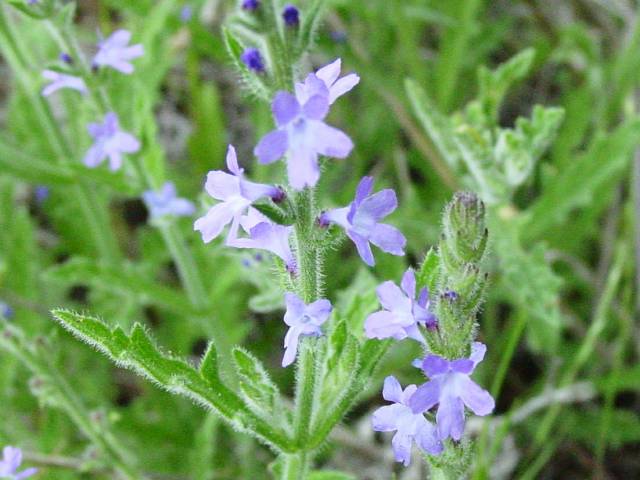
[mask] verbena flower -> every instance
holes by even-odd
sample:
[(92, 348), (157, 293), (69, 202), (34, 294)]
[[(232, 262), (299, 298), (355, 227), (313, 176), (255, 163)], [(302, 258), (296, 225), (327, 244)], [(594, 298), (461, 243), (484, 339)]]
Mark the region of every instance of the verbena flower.
[(76, 90), (84, 94), (88, 91), (85, 83), (83, 79), (79, 77), (65, 74), (51, 70), (44, 70), (41, 75), (47, 80), (51, 82), (43, 88), (42, 95), (46, 97), (59, 90), (65, 88)]
[(289, 326), (289, 328), (284, 340), (285, 352), (282, 362), (283, 368), (293, 363), (296, 357), (299, 339), (300, 335), (305, 335), (318, 336), (322, 335), (321, 325), (328, 319), (331, 313), (332, 309), (331, 303), (325, 299), (321, 299), (307, 305), (294, 293), (289, 292), (285, 294), (286, 311), (284, 318), (284, 322)]
[(109, 112), (105, 116), (102, 124), (98, 123), (90, 123), (87, 128), (94, 141), (84, 158), (85, 165), (91, 168), (98, 166), (104, 159), (109, 158), (109, 166), (112, 171), (120, 169), (122, 165), (122, 154), (125, 153), (129, 154), (137, 152), (140, 148), (140, 142), (131, 134), (120, 130), (118, 118), (114, 112)]
[(245, 64), (248, 69), (253, 71), (257, 73), (263, 73), (265, 70), (264, 62), (261, 55), (259, 50), (255, 48), (246, 48), (243, 52), (240, 57), (241, 61)]
[(365, 320), (365, 330), (367, 337), (380, 339), (389, 338), (400, 340), (409, 337), (425, 344), (424, 338), (417, 326), (421, 325), (433, 329), (437, 323), (435, 315), (429, 311), (430, 302), (428, 288), (422, 288), (416, 301), (416, 281), (413, 269), (409, 268), (403, 275), (401, 283), (402, 290), (394, 282), (386, 281), (376, 288), (376, 292), (379, 300), (384, 310), (372, 314)]
[(173, 216), (189, 216), (195, 213), (195, 207), (193, 203), (186, 199), (178, 198), (175, 186), (172, 182), (166, 182), (159, 191), (151, 190), (144, 192), (142, 196), (145, 203), (150, 212), (151, 219), (159, 218), (168, 215)]
[[(339, 58), (333, 62), (321, 68), (314, 73), (309, 74), (303, 83), (297, 82), (295, 86), (296, 97), (300, 103), (304, 103), (314, 95), (328, 93), (328, 99), (329, 105), (333, 104), (336, 99), (353, 89), (360, 82), (360, 77), (354, 72), (338, 79), (341, 69), (341, 59)], [(317, 79), (321, 80), (326, 89), (318, 88), (319, 86)]]
[(114, 32), (105, 40), (101, 41), (98, 45), (99, 49), (93, 60), (94, 67), (104, 66), (108, 66), (122, 73), (127, 74), (133, 73), (134, 68), (130, 61), (143, 55), (144, 51), (143, 45), (139, 44), (129, 46), (128, 44), (132, 35), (129, 31), (121, 29)]
[(297, 264), (295, 256), (292, 251), (290, 245), (289, 240), (294, 230), (293, 226), (284, 226), (273, 223), (265, 216), (253, 208), (248, 210), (248, 214), (241, 218), (240, 224), (249, 237), (238, 237), (235, 229), (231, 229), (227, 244), (232, 247), (257, 249), (266, 250), (279, 257), (285, 264), (286, 269), (293, 274), (297, 273)]
[(251, 11), (255, 11), (260, 5), (260, 4), (259, 0), (243, 0), (242, 3), (242, 7), (244, 10)]
[(274, 186), (256, 183), (246, 180), (243, 175), (244, 170), (239, 167), (235, 148), (229, 144), (226, 158), (227, 168), (231, 173), (220, 171), (212, 171), (208, 173), (205, 188), (208, 194), (221, 202), (213, 206), (206, 215), (198, 219), (194, 224), (194, 230), (201, 232), (204, 243), (210, 242), (220, 234), (226, 225), (232, 223), (230, 234), (237, 231), (241, 217), (247, 212), (251, 204), (259, 199), (268, 197), (275, 201), (281, 201), (284, 197), (284, 191)]
[(372, 425), (374, 430), (384, 432), (397, 431), (392, 440), (392, 445), (396, 461), (403, 462), (406, 467), (410, 464), (412, 443), (414, 442), (425, 452), (436, 455), (442, 452), (443, 447), (438, 438), (435, 426), (426, 419), (421, 413), (417, 414), (412, 411), (409, 404), (417, 389), (416, 385), (409, 385), (403, 390), (397, 379), (391, 375), (384, 380), (383, 398), (394, 404), (381, 407), (374, 412), (372, 418)]
[(293, 5), (286, 5), (283, 10), (282, 15), (284, 22), (287, 27), (295, 27), (299, 26), (299, 11), (297, 7)]
[(465, 419), (464, 405), (477, 415), (482, 416), (490, 414), (495, 406), (494, 400), (488, 392), (479, 386), (469, 378), (478, 363), (483, 360), (486, 350), (486, 345), (475, 341), (472, 346), (470, 357), (450, 361), (436, 355), (428, 355), (422, 362), (421, 368), (430, 380), (418, 388), (409, 403), (414, 413), (421, 413), (427, 411), (438, 404), (436, 419), (439, 438), (443, 440), (449, 437), (459, 441), (464, 431)]
[(269, 133), (259, 142), (254, 151), (260, 162), (264, 164), (272, 163), (287, 154), (288, 179), (292, 187), (297, 190), (302, 190), (305, 186), (313, 187), (318, 181), (320, 174), (318, 163), (318, 155), (339, 158), (346, 158), (354, 147), (351, 139), (343, 132), (326, 124), (322, 121), (329, 112), (328, 90), (322, 81), (316, 78), (314, 81), (319, 93), (314, 95), (302, 103), (292, 94), (282, 91), (277, 93), (272, 104), (272, 112), (278, 128)]
[(13, 318), (15, 313), (13, 308), (8, 304), (2, 301), (0, 301), (0, 317), (1, 317), (8, 320), (12, 318)]
[(333, 223), (342, 227), (348, 236), (354, 243), (362, 260), (371, 267), (376, 263), (371, 250), (370, 243), (375, 245), (385, 252), (400, 256), (404, 255), (404, 248), (407, 240), (402, 233), (394, 227), (386, 224), (379, 223), (379, 221), (394, 211), (397, 206), (396, 193), (391, 189), (386, 189), (371, 195), (374, 178), (368, 176), (362, 178), (357, 188), (355, 198), (349, 206), (332, 210), (322, 213), (319, 219), (319, 223), (324, 226)]
[(18, 448), (10, 446), (5, 446), (3, 449), (3, 456), (0, 462), (0, 478), (11, 480), (21, 480), (32, 476), (37, 473), (37, 468), (30, 468), (17, 473), (17, 469), (21, 466), (23, 454), (21, 450)]

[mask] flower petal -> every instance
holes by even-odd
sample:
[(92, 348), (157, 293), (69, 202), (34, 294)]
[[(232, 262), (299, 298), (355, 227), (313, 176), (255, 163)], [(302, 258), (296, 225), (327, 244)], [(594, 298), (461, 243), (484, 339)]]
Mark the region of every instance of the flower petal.
[(353, 148), (353, 143), (349, 137), (343, 132), (320, 121), (309, 120), (309, 128), (312, 136), (314, 149), (320, 154), (329, 157), (341, 159), (347, 157)]
[(205, 184), (205, 189), (212, 198), (223, 201), (231, 198), (240, 196), (240, 181), (238, 177), (222, 171), (217, 170), (215, 171), (211, 171), (207, 174), (207, 178)]
[(437, 355), (428, 355), (423, 359), (422, 364), (422, 368), (425, 374), (430, 378), (439, 375), (443, 374), (448, 372), (449, 368), (449, 362), (445, 359)]
[(277, 125), (281, 127), (289, 123), (300, 114), (301, 107), (295, 96), (287, 92), (281, 91), (276, 94), (272, 104), (272, 112)]
[(439, 380), (431, 380), (418, 387), (416, 391), (407, 401), (414, 414), (420, 414), (429, 410), (438, 403), (441, 391), (441, 386)]
[(289, 183), (296, 190), (302, 190), (307, 186), (312, 187), (316, 184), (320, 176), (320, 172), (317, 161), (317, 154), (311, 149), (300, 148), (291, 152), (287, 162), (287, 168)]
[(354, 202), (353, 202), (357, 208), (365, 199), (371, 192), (373, 187), (374, 182), (374, 178), (371, 176), (364, 176), (360, 181), (357, 186), (356, 191)]
[(218, 203), (209, 210), (206, 215), (196, 220), (194, 224), (194, 231), (201, 231), (202, 238), (204, 243), (208, 243), (219, 235), (227, 224), (230, 223), (234, 215), (234, 211), (228, 204), (224, 203)]
[(401, 282), (401, 288), (407, 295), (410, 299), (414, 299), (415, 297), (416, 282), (414, 269), (408, 268), (403, 275)]
[(471, 353), (469, 358), (474, 364), (474, 368), (483, 360), (487, 350), (486, 345), (480, 342), (473, 342), (471, 349)]
[(372, 415), (372, 426), (375, 431), (381, 431), (383, 432), (397, 430), (397, 421), (403, 414), (406, 407), (400, 404), (394, 404), (381, 407), (374, 411)]
[(460, 396), (465, 405), (477, 415), (484, 416), (492, 413), (495, 407), (495, 402), (490, 393), (479, 386), (468, 377), (465, 376), (459, 379), (458, 378), (459, 386)]
[(384, 381), (383, 390), (382, 394), (384, 399), (390, 402), (402, 403), (403, 397), (403, 390), (400, 384), (397, 379), (393, 376), (387, 376)]
[(394, 436), (392, 440), (392, 445), (396, 461), (401, 462), (407, 467), (410, 463), (411, 459), (411, 455), (412, 437), (408, 435), (401, 435), (399, 431)]
[(303, 112), (306, 117), (313, 120), (321, 120), (325, 118), (329, 111), (329, 104), (325, 96), (318, 95), (314, 95), (304, 104), (303, 108)]
[(415, 437), (415, 441), (422, 450), (432, 455), (439, 455), (443, 450), (443, 446), (438, 437), (437, 428), (431, 423), (425, 420), (421, 427), (419, 428)]
[(337, 98), (345, 94), (354, 88), (360, 81), (360, 77), (356, 74), (350, 74), (336, 81), (330, 88), (329, 100), (329, 104), (333, 104)]
[(289, 329), (285, 338), (285, 351), (282, 362), (282, 367), (286, 367), (294, 362), (297, 354), (297, 352), (299, 337), (301, 333), (298, 327), (294, 326)]
[(243, 170), (239, 166), (237, 158), (237, 154), (235, 149), (233, 145), (229, 144), (228, 147), (226, 157), (226, 163), (228, 170), (232, 173), (237, 176), (242, 174)]
[(315, 75), (324, 82), (328, 89), (336, 82), (340, 73), (341, 69), (341, 60), (342, 59), (338, 58), (331, 63), (323, 67), (316, 71)]
[(310, 304), (306, 307), (305, 313), (314, 319), (313, 324), (318, 326), (322, 324), (327, 320), (330, 315), (332, 310), (332, 306), (329, 300), (324, 299), (320, 299)]
[(360, 204), (359, 209), (364, 212), (372, 216), (376, 220), (380, 220), (394, 211), (397, 207), (397, 198), (394, 190), (390, 189), (385, 189), (368, 197)]
[(365, 335), (369, 338), (375, 338), (380, 339), (393, 338), (397, 340), (401, 340), (407, 337), (407, 333), (404, 327), (396, 322), (392, 313), (387, 311), (379, 311), (369, 315), (365, 321)]
[(265, 164), (271, 163), (283, 157), (289, 146), (289, 142), (287, 132), (283, 130), (274, 130), (263, 137), (255, 148), (254, 153), (258, 158), (260, 163)]
[(439, 438), (443, 440), (449, 437), (455, 440), (460, 440), (464, 431), (464, 426), (465, 422), (464, 415), (464, 408), (462, 400), (458, 397), (448, 396), (441, 399), (436, 416)]
[(367, 265), (371, 266), (375, 266), (375, 260), (368, 240), (352, 230), (347, 230), (346, 233), (349, 238), (353, 241), (361, 258)]
[(406, 243), (406, 239), (402, 233), (396, 228), (390, 225), (384, 224), (376, 224), (371, 232), (369, 240), (375, 245), (383, 251), (390, 254), (398, 256), (402, 256), (405, 254), (404, 249)]
[(391, 281), (385, 281), (376, 288), (376, 294), (383, 308), (390, 311), (404, 309), (410, 306), (410, 301), (396, 284)]

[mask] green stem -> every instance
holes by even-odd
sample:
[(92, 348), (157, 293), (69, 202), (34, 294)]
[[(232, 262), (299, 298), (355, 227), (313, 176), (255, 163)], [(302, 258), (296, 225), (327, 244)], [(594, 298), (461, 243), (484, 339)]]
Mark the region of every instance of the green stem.
[[(626, 261), (626, 245), (620, 244), (617, 249), (615, 262), (609, 272), (604, 290), (596, 309), (594, 319), (586, 333), (584, 341), (574, 356), (558, 386), (563, 387), (573, 382), (578, 373), (593, 351), (596, 343), (607, 322), (609, 307), (614, 298), (616, 290), (621, 279), (623, 268)], [(534, 439), (534, 446), (538, 448), (542, 446), (548, 438), (561, 410), (562, 405), (558, 403), (552, 406), (539, 424)]]
[(302, 451), (295, 454), (288, 454), (283, 456), (282, 467), (280, 478), (282, 480), (303, 480), (307, 477), (309, 468), (309, 460), (306, 452)]

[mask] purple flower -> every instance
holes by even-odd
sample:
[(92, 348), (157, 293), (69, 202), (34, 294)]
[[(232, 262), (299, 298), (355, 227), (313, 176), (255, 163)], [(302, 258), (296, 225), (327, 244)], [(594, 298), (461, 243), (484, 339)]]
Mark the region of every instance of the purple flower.
[(227, 224), (232, 223), (228, 241), (237, 230), (242, 215), (246, 213), (252, 203), (262, 198), (269, 197), (275, 201), (283, 200), (284, 192), (275, 186), (255, 183), (244, 179), (243, 171), (238, 164), (236, 152), (233, 146), (229, 145), (226, 158), (227, 166), (231, 174), (221, 171), (212, 171), (208, 173), (205, 188), (208, 194), (221, 202), (213, 206), (206, 215), (198, 219), (194, 224), (194, 230), (201, 232), (203, 241), (207, 244), (219, 235)]
[(488, 392), (479, 386), (469, 378), (476, 366), (484, 357), (486, 350), (486, 345), (475, 341), (472, 346), (470, 357), (450, 361), (436, 355), (428, 355), (422, 362), (421, 368), (430, 379), (427, 383), (420, 386), (409, 402), (410, 406), (415, 413), (423, 413), (438, 404), (436, 419), (439, 438), (443, 440), (449, 437), (455, 440), (460, 440), (464, 430), (465, 418), (464, 405), (477, 415), (482, 416), (490, 414), (495, 406), (494, 400)]
[(296, 259), (290, 247), (289, 239), (294, 230), (292, 226), (284, 226), (272, 223), (267, 217), (263, 215), (255, 209), (249, 209), (249, 213), (241, 218), (240, 223), (243, 229), (250, 237), (237, 237), (237, 231), (232, 227), (227, 241), (227, 245), (238, 248), (262, 249), (270, 252), (277, 256), (284, 262), (287, 269), (291, 274), (297, 273), (297, 264)]
[(8, 320), (14, 317), (15, 313), (14, 309), (8, 304), (2, 301), (0, 301), (0, 317), (4, 318), (4, 319)]
[(265, 69), (264, 63), (261, 55), (258, 49), (254, 48), (246, 48), (243, 52), (240, 57), (241, 61), (245, 64), (248, 69), (253, 71), (257, 73), (264, 73)]
[(122, 153), (136, 153), (140, 148), (140, 142), (132, 135), (119, 129), (118, 117), (114, 112), (110, 112), (105, 115), (103, 124), (95, 123), (88, 124), (88, 132), (93, 137), (94, 141), (84, 158), (84, 164), (90, 168), (94, 168), (100, 164), (105, 158), (109, 157), (109, 166), (112, 171), (118, 170), (122, 165)]
[[(295, 86), (296, 97), (300, 103), (304, 103), (314, 95), (326, 93), (328, 90), (328, 97), (329, 105), (333, 104), (336, 99), (353, 89), (360, 82), (360, 78), (355, 72), (338, 79), (341, 69), (341, 59), (339, 58), (333, 62), (319, 69), (317, 72), (309, 74), (303, 83), (298, 82)], [(319, 88), (318, 78), (327, 89)]]
[(381, 407), (373, 413), (372, 422), (374, 430), (383, 432), (396, 431), (392, 443), (396, 461), (403, 462), (406, 467), (410, 464), (412, 442), (415, 441), (419, 448), (432, 455), (437, 455), (442, 452), (443, 447), (437, 436), (436, 429), (421, 413), (417, 414), (412, 411), (409, 404), (416, 390), (416, 385), (408, 385), (404, 391), (395, 377), (389, 376), (384, 380), (383, 398), (394, 404)]
[(73, 64), (73, 59), (68, 53), (64, 52), (63, 52), (59, 54), (59, 59), (63, 62), (70, 65)]
[(190, 21), (192, 19), (193, 15), (193, 8), (191, 5), (187, 4), (182, 7), (180, 13), (179, 17), (181, 21), (185, 23)]
[(122, 73), (127, 74), (133, 73), (134, 68), (130, 61), (143, 55), (144, 51), (143, 45), (139, 44), (128, 46), (128, 44), (131, 39), (132, 33), (126, 30), (117, 30), (111, 34), (109, 38), (100, 42), (98, 46), (99, 50), (93, 60), (94, 67), (103, 66), (109, 66)]
[(331, 303), (325, 299), (321, 299), (307, 305), (294, 293), (285, 293), (286, 312), (284, 317), (284, 321), (289, 327), (289, 328), (284, 340), (285, 352), (282, 362), (282, 366), (286, 367), (295, 361), (297, 351), (299, 338), (301, 335), (322, 336), (321, 326), (330, 316), (332, 309)]
[(386, 189), (372, 195), (373, 177), (366, 176), (362, 178), (357, 188), (355, 198), (349, 206), (332, 210), (322, 213), (319, 219), (319, 223), (325, 226), (331, 223), (337, 224), (343, 228), (348, 236), (356, 245), (359, 255), (367, 265), (373, 266), (375, 262), (369, 242), (375, 245), (385, 252), (400, 256), (404, 255), (406, 240), (402, 233), (394, 227), (386, 224), (378, 223), (381, 219), (393, 212), (397, 206), (397, 201), (395, 193), (392, 189)]
[(37, 205), (41, 205), (49, 198), (50, 194), (50, 190), (48, 186), (44, 185), (39, 185), (35, 187), (34, 191), (34, 195)]
[(178, 198), (175, 186), (172, 182), (166, 182), (159, 191), (149, 190), (143, 193), (143, 199), (147, 207), (150, 211), (150, 215), (152, 219), (162, 217), (167, 215), (176, 216), (191, 216), (195, 211), (195, 207), (191, 201), (182, 198)]
[(394, 282), (386, 281), (376, 288), (376, 292), (379, 300), (384, 310), (373, 313), (365, 320), (365, 331), (368, 338), (393, 338), (400, 340), (409, 337), (425, 344), (424, 338), (417, 326), (421, 325), (433, 329), (437, 323), (435, 315), (429, 311), (429, 293), (427, 287), (421, 290), (417, 301), (415, 300), (416, 292), (416, 281), (413, 269), (409, 268), (404, 274), (401, 283), (402, 291)]
[(313, 187), (318, 181), (320, 174), (318, 163), (318, 155), (339, 158), (347, 158), (353, 147), (353, 143), (345, 133), (322, 122), (329, 110), (328, 89), (320, 79), (314, 79), (318, 93), (302, 103), (292, 94), (282, 91), (277, 93), (272, 104), (272, 111), (278, 128), (264, 136), (254, 151), (260, 162), (266, 164), (273, 162), (288, 154), (287, 162), (289, 182), (294, 189), (301, 190), (306, 186)]
[(22, 462), (22, 451), (18, 448), (10, 446), (3, 447), (3, 457), (0, 461), (0, 478), (11, 480), (21, 480), (32, 476), (37, 473), (37, 469), (32, 467), (21, 472), (15, 472), (20, 466)]
[(284, 22), (287, 27), (295, 27), (299, 26), (299, 12), (298, 8), (293, 5), (286, 5), (283, 10), (282, 15)]
[(243, 9), (247, 11), (255, 11), (260, 5), (260, 4), (259, 0), (243, 0), (242, 5), (242, 9)]
[(82, 93), (87, 93), (87, 86), (82, 78), (57, 72), (52, 70), (45, 70), (41, 73), (43, 77), (51, 82), (42, 90), (42, 95), (46, 97), (59, 90), (65, 88), (70, 88), (78, 91)]

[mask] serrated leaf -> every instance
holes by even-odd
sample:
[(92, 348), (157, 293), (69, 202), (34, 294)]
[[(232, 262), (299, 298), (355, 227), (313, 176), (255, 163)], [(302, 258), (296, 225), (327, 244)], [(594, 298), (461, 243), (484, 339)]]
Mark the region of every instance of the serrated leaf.
[(503, 167), (505, 174), (505, 180), (513, 187), (517, 187), (526, 181), (533, 170), (536, 163), (549, 146), (556, 136), (564, 116), (564, 111), (559, 108), (545, 108), (536, 104), (531, 119), (523, 118), (518, 118), (515, 129), (504, 129), (499, 132), (495, 148), (495, 161)]
[(130, 369), (145, 377), (169, 392), (187, 397), (199, 404), (214, 411), (234, 427), (251, 434), (271, 445), (289, 452), (293, 448), (291, 441), (279, 425), (273, 425), (260, 418), (246, 406), (242, 400), (216, 376), (210, 374), (210, 364), (203, 372), (207, 373), (206, 379), (189, 363), (161, 352), (140, 324), (136, 324), (129, 336), (117, 328), (112, 329), (98, 319), (64, 310), (55, 310), (51, 313), (59, 323), (77, 337), (110, 357), (118, 366)]
[(271, 380), (266, 370), (260, 361), (250, 353), (240, 347), (236, 347), (233, 351), (234, 362), (240, 379), (240, 387), (242, 392), (249, 403), (269, 414), (275, 414), (274, 408), (278, 400), (279, 394), (278, 388)]

